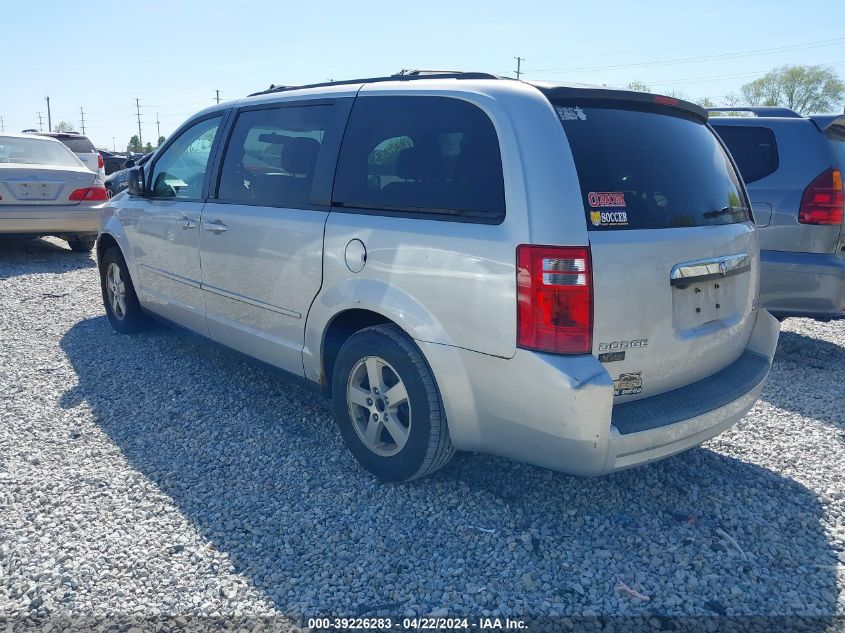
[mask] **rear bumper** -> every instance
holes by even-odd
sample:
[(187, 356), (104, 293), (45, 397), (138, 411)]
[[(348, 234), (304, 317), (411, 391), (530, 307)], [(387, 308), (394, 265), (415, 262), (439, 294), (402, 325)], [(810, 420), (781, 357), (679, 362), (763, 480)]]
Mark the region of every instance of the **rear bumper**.
[(818, 318), (837, 318), (845, 315), (845, 253), (834, 254), (830, 253), (821, 254), (796, 252), (761, 251), (761, 281), (760, 304), (777, 317), (798, 316)]
[(661, 459), (703, 443), (739, 421), (755, 403), (763, 388), (776, 347), (779, 330), (778, 322), (764, 310), (759, 311), (746, 351), (735, 364), (702, 381), (671, 392), (614, 407), (612, 379), (594, 356), (571, 357), (518, 351), (512, 359), (503, 359), (442, 345), (420, 343), (438, 381), (453, 442), (457, 449), (492, 453), (565, 472), (583, 475), (599, 475)]
[(26, 207), (0, 207), (0, 235), (42, 235), (65, 234), (98, 234), (102, 205), (92, 206), (77, 206), (58, 206), (50, 207), (42, 206), (30, 208)]

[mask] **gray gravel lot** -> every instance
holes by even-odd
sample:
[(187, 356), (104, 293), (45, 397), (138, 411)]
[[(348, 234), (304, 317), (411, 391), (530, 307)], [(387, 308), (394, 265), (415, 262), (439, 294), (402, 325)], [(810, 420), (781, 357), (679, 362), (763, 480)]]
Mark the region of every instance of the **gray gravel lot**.
[[(206, 343), (162, 327), (132, 338), (114, 334), (103, 314), (94, 259), (71, 252), (58, 240), (0, 242), (0, 624), (76, 616), (101, 619), (134, 615), (259, 617), (284, 615), (291, 623), (312, 614), (612, 615), (676, 616), (749, 615), (845, 616), (845, 322), (786, 321), (775, 365), (761, 402), (738, 426), (699, 449), (657, 464), (601, 478), (581, 479), (490, 456), (462, 454), (434, 477), (401, 486), (381, 485), (361, 471), (346, 450), (331, 418), (329, 403), (318, 395)], [(620, 582), (650, 598), (645, 601), (617, 589)]]

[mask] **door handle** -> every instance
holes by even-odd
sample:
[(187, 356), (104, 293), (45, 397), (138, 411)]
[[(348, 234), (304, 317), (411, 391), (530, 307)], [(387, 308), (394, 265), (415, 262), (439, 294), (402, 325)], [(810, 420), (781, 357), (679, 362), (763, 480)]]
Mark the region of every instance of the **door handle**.
[(203, 222), (203, 226), (204, 230), (212, 232), (218, 234), (226, 231), (228, 226), (217, 220), (209, 222)]
[(176, 225), (184, 229), (193, 229), (197, 227), (197, 222), (188, 218), (184, 218), (176, 220)]

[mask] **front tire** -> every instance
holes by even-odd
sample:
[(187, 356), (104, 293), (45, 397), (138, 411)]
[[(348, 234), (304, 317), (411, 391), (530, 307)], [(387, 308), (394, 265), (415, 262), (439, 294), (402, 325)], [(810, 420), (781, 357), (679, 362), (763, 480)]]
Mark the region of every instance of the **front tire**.
[(417, 346), (397, 325), (379, 325), (364, 329), (352, 335), (343, 345), (336, 358), (333, 376), (333, 396), (335, 417), (346, 445), (361, 466), (384, 481), (397, 482), (407, 481), (429, 475), (445, 465), (456, 452), (449, 436), (444, 408), (433, 374)]
[(149, 319), (143, 312), (139, 302), (125, 261), (120, 250), (113, 245), (105, 251), (99, 263), (102, 295), (107, 316), (114, 329), (123, 334), (132, 334), (146, 329), (149, 325)]
[(74, 252), (90, 252), (94, 247), (96, 243), (96, 236), (91, 235), (89, 236), (83, 236), (74, 238), (70, 238), (66, 240), (70, 248)]

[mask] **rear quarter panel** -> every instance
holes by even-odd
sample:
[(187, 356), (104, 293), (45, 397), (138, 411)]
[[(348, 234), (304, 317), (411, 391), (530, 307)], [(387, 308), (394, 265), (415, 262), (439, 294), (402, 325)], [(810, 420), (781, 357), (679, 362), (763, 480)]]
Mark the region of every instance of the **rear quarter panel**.
[[(504, 174), (506, 213), (503, 223), (494, 225), (332, 211), (325, 228), (323, 286), (308, 314), (304, 355), (305, 375), (317, 381), (321, 376), (321, 351), (323, 331), (335, 315), (349, 308), (365, 308), (385, 315), (418, 341), (455, 346), (503, 358), (513, 358), (516, 348), (516, 293), (515, 250), (519, 243), (587, 245), (587, 234), (574, 164), (561, 126), (549, 102), (535, 88), (514, 82), (426, 81), (424, 89), (383, 83), (363, 87), (360, 98), (368, 94), (427, 95), (464, 99), (477, 105), (491, 118), (498, 136)], [(352, 273), (344, 263), (347, 244), (355, 238), (366, 244), (367, 262), (361, 273)]]

